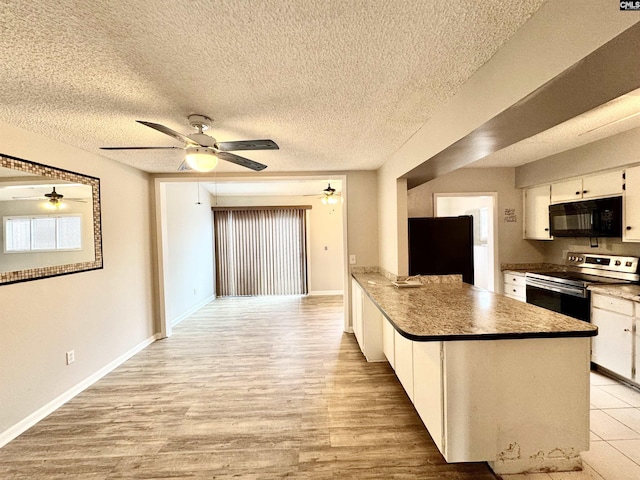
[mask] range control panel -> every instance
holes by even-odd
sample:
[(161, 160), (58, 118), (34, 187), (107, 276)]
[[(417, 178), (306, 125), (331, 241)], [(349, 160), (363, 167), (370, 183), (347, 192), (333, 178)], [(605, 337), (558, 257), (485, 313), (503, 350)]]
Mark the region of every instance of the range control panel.
[(568, 252), (565, 263), (570, 266), (588, 268), (618, 272), (635, 274), (638, 270), (639, 261), (638, 257), (608, 255)]

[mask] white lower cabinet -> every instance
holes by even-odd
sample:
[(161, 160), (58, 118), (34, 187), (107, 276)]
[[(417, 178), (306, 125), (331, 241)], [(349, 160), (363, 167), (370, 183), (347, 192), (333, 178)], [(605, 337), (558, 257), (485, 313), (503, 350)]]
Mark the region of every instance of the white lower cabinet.
[(383, 315), (367, 295), (363, 291), (359, 284), (354, 280), (352, 280), (352, 323), (355, 336), (358, 343), (367, 361), (374, 362), (386, 360), (383, 350)]
[(504, 294), (509, 297), (526, 303), (526, 280), (524, 275), (520, 274), (516, 274), (508, 272), (504, 272), (503, 276), (504, 284)]
[(414, 384), (413, 359), (413, 348), (414, 342), (406, 338), (396, 331), (394, 335), (394, 347), (395, 369), (396, 375), (400, 381), (410, 399), (413, 401), (414, 397), (414, 393), (413, 388)]
[(443, 346), (442, 342), (413, 342), (413, 350), (414, 399), (413, 400), (415, 408), (440, 451), (444, 453), (444, 409), (443, 386), (443, 376), (441, 356)]
[(384, 318), (383, 321), (383, 352), (388, 361), (393, 369), (395, 370), (395, 329), (388, 319)]
[(363, 317), (362, 312), (363, 298), (364, 294), (362, 289), (356, 281), (352, 279), (352, 327), (357, 341), (362, 350), (363, 340)]
[[(635, 376), (637, 369), (637, 355), (634, 359), (635, 326), (636, 320), (633, 314), (638, 305), (629, 300), (595, 293), (592, 296), (591, 322), (598, 327), (598, 335), (592, 338), (592, 354), (591, 358), (593, 363), (632, 381), (636, 381)], [(640, 343), (635, 344), (640, 348)], [(640, 309), (636, 314), (640, 313)]]
[(386, 317), (373, 315), (368, 310), (375, 305), (356, 282), (353, 286), (353, 304), (354, 326), (359, 325), (359, 344), (369, 361), (375, 353), (387, 358), (438, 448), (447, 462), (487, 462), (496, 474), (549, 471), (571, 471), (581, 468), (580, 453), (589, 449), (589, 363), (591, 342), (589, 337), (563, 338), (528, 338), (493, 340), (454, 340), (415, 341), (402, 336)]
[[(640, 370), (640, 319), (636, 319), (635, 342), (635, 355), (634, 372), (636, 376)], [(638, 383), (640, 383), (636, 377), (633, 379)]]
[[(504, 474), (541, 470), (546, 467), (571, 470), (581, 463), (578, 452), (588, 449), (589, 441), (588, 417), (589, 413), (589, 357), (590, 343), (588, 338), (538, 339), (416, 342), (405, 339), (396, 343), (397, 374), (402, 384), (407, 388), (400, 372), (412, 372), (412, 400), (416, 410), (446, 461), (450, 463), (488, 461), (495, 472)], [(404, 348), (410, 349), (413, 365), (400, 368), (399, 359), (405, 357)], [(557, 448), (574, 453), (563, 460), (553, 456)], [(544, 358), (539, 357), (541, 350), (545, 352)]]

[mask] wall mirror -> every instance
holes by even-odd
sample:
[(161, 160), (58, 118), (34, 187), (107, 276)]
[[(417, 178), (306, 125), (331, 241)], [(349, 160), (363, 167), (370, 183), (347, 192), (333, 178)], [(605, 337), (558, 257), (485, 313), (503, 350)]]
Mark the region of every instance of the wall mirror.
[(100, 183), (98, 178), (88, 176), (0, 154), (0, 285), (74, 273), (103, 268), (102, 252), (100, 197)]

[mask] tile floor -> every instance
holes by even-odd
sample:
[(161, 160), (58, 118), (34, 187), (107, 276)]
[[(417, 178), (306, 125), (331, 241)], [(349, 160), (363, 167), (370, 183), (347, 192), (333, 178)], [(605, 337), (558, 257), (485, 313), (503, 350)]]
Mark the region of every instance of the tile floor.
[(521, 475), (504, 475), (502, 480), (640, 480), (640, 392), (620, 384), (614, 380), (591, 371), (591, 434), (590, 451), (582, 453), (584, 470), (580, 472), (549, 473)]

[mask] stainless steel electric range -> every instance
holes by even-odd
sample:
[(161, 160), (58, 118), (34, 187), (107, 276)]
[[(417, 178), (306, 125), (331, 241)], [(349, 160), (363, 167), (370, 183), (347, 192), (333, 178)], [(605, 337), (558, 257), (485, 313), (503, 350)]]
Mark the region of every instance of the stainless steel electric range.
[(590, 294), (588, 287), (595, 284), (620, 284), (638, 282), (640, 278), (638, 271), (639, 257), (633, 257), (569, 252), (565, 258), (566, 271), (548, 272), (526, 272), (526, 302), (585, 321), (590, 321)]

